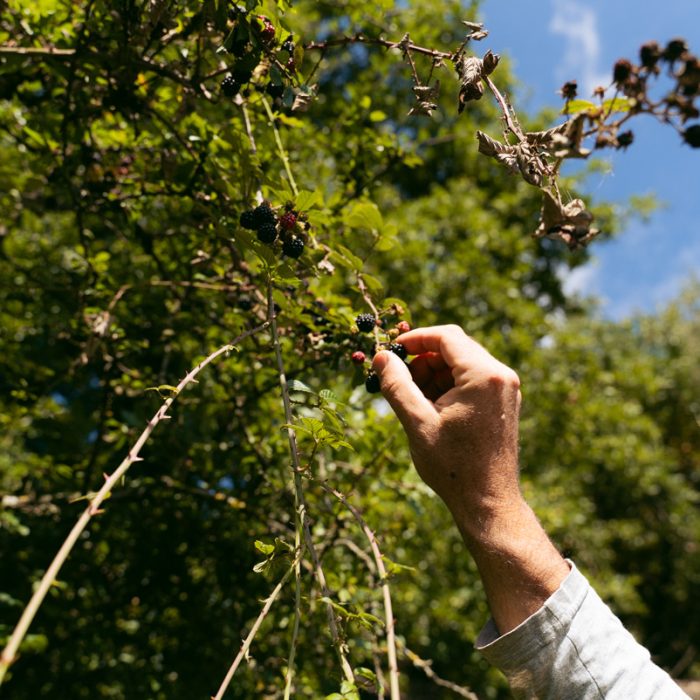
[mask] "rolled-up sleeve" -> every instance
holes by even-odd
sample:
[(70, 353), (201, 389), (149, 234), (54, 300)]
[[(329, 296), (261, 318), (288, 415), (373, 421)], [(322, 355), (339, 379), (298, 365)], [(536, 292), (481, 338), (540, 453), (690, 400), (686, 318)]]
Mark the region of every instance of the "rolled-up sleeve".
[(476, 645), (486, 659), (505, 673), (515, 697), (520, 699), (579, 700), (672, 700), (688, 698), (667, 674), (652, 662), (648, 651), (637, 642), (595, 592), (582, 574), (570, 561), (572, 570), (560, 587), (536, 613), (505, 635), (499, 635), (493, 620), (489, 621), (478, 637)]

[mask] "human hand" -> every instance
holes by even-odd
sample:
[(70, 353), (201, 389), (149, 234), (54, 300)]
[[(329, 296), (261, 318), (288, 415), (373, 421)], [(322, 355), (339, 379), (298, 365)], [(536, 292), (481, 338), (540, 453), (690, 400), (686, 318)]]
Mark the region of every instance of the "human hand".
[(463, 532), (483, 526), (486, 519), (519, 508), (522, 503), (518, 482), (518, 421), (520, 400), (519, 381), (515, 372), (497, 360), (455, 324), (411, 330), (397, 338), (414, 357), (409, 368), (393, 353), (381, 352), (375, 356), (373, 367), (380, 377), (382, 392), (399, 418), (408, 437), (412, 458), (421, 477), (445, 501)]

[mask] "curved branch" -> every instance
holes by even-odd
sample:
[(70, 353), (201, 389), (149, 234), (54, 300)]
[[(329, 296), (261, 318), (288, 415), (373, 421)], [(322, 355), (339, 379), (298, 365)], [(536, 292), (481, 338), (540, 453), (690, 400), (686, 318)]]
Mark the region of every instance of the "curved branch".
[(171, 396), (167, 398), (148, 424), (117, 469), (110, 475), (105, 477), (105, 482), (84, 511), (65, 540), (42, 578), (40, 583), (24, 611), (0, 657), (0, 686), (9, 667), (14, 660), (18, 649), (54, 581), (81, 534), (93, 516), (102, 513), (99, 507), (119, 481), (126, 473), (133, 463), (142, 460), (139, 453), (158, 423), (170, 418), (167, 412), (177, 396), (188, 384), (196, 382), (195, 378), (201, 370), (220, 356), (234, 349), (235, 345), (246, 338), (267, 328), (268, 322), (241, 334), (230, 343), (220, 348), (206, 358), (190, 371), (180, 382)]

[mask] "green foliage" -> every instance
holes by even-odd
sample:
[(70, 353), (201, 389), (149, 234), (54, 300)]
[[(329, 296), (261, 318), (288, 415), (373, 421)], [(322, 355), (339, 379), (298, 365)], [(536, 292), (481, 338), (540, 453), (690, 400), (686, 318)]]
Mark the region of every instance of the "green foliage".
[[(560, 272), (586, 261), (556, 242), (530, 239), (540, 208), (538, 193), (477, 154), (476, 129), (495, 124), (499, 114), (484, 99), (456, 116), (457, 83), (449, 68), (440, 73), (444, 93), (433, 119), (410, 117), (412, 76), (399, 51), (360, 45), (329, 50), (311, 78), (320, 55), (300, 44), (361, 31), (453, 51), (463, 38), (464, 3), (322, 2), (245, 2), (245, 8), (272, 18), (280, 40), (293, 33), (296, 67), (282, 99), (271, 101), (279, 143), (262, 99), (269, 76), (261, 69), (239, 98), (225, 98), (218, 86), (235, 65), (225, 2), (42, 2), (12, 2), (0, 21), (0, 44), (22, 49), (0, 54), (0, 267), (0, 542), (3, 553), (0, 635), (9, 635), (26, 600), (83, 508), (75, 499), (98, 490), (180, 379), (210, 353), (268, 319), (267, 289), (271, 282), (293, 418), (286, 420), (270, 330), (252, 335), (175, 397), (169, 422), (158, 426), (126, 478), (84, 532), (31, 628), (7, 681), (13, 697), (193, 698), (213, 693), (270, 591), (294, 560), (295, 487), (287, 434), (290, 427), (299, 441), (300, 471), (313, 534), (328, 581), (324, 594), (304, 557), (294, 690), (297, 697), (355, 698), (377, 689), (376, 659), (385, 666), (386, 643), (379, 581), (364, 534), (351, 514), (321, 487), (326, 480), (360, 507), (386, 555), (398, 634), (403, 645), (434, 661), (434, 672), (488, 697), (505, 696), (503, 682), (472, 649), (473, 640), (488, 614), (475, 569), (442, 507), (414, 474), (398, 426), (383, 402), (366, 396), (350, 354), (372, 342), (352, 331), (355, 314), (398, 303), (415, 326), (456, 321), (522, 374), (527, 398), (523, 442), (526, 488), (547, 526), (670, 666), (698, 634), (681, 616), (698, 587), (691, 543), (697, 540), (697, 372), (691, 343), (698, 333), (697, 290), (684, 307), (625, 326), (589, 321), (562, 293)], [(281, 697), (296, 607), (293, 582), (289, 582), (264, 623), (226, 697)], [(284, 257), (238, 225), (240, 213), (254, 205), (258, 188), (271, 202), (308, 212), (307, 249), (298, 261)], [(334, 609), (358, 686), (342, 678), (330, 637), (325, 602)], [(403, 656), (399, 666), (406, 696), (442, 692)], [(294, 97), (313, 90), (319, 95), (304, 112), (289, 109)], [(259, 50), (250, 24), (243, 39)], [(575, 317), (555, 333), (554, 318)], [(501, 64), (498, 81), (507, 87), (509, 76)], [(416, 67), (427, 78), (430, 60)]]

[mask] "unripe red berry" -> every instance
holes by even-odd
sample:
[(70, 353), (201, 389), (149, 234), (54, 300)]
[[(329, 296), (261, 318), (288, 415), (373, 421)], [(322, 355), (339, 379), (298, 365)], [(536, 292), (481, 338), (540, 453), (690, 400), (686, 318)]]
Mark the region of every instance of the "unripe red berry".
[(361, 351), (356, 351), (352, 353), (351, 360), (353, 363), (359, 365), (364, 364), (366, 357), (365, 353)]
[(409, 332), (411, 328), (409, 323), (405, 321), (400, 321), (397, 325), (397, 329), (398, 329), (400, 333), (404, 333)]
[(286, 213), (280, 218), (279, 222), (282, 228), (286, 230), (290, 230), (293, 229), (296, 223), (297, 219), (296, 213), (292, 211)]

